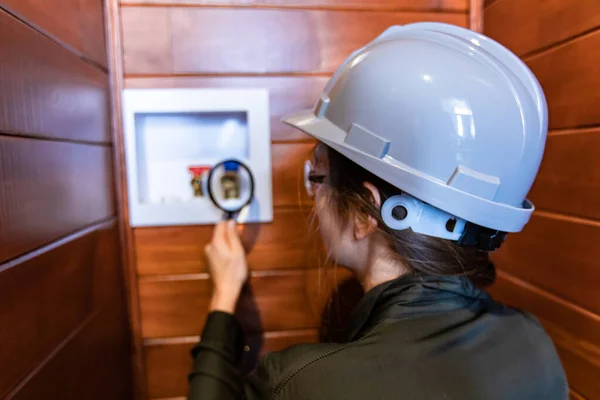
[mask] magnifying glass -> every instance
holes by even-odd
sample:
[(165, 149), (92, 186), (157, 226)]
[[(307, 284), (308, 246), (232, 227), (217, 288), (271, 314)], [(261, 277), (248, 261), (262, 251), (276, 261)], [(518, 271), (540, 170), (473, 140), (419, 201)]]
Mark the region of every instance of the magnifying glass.
[(237, 214), (250, 204), (254, 196), (255, 185), (253, 176), (248, 166), (236, 159), (230, 159), (219, 162), (210, 169), (207, 180), (207, 192), (209, 197), (216, 207), (224, 211), (226, 219), (232, 219)]

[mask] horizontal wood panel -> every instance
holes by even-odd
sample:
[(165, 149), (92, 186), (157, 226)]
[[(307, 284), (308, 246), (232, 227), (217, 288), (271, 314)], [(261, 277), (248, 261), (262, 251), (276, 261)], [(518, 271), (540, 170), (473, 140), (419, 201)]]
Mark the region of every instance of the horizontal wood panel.
[(315, 143), (297, 144), (273, 144), (271, 148), (272, 165), (273, 195), (273, 200), (274, 206), (286, 206), (299, 207), (303, 205), (312, 205), (312, 202), (307, 193), (304, 181), (304, 165), (307, 160), (312, 160), (312, 153)]
[[(166, 280), (141, 280), (139, 284), (142, 331), (142, 336), (146, 338), (199, 335), (206, 318), (212, 290), (212, 285), (208, 276), (192, 277), (179, 276)], [(307, 297), (306, 284), (307, 274), (303, 271), (295, 271), (272, 273), (251, 276), (250, 289), (243, 294), (238, 307), (238, 315), (248, 332), (317, 328), (320, 315), (312, 309)]]
[[(287, 73), (333, 72), (350, 53), (373, 39), (391, 25), (420, 21), (441, 21), (464, 26), (468, 25), (466, 14), (373, 12), (313, 11), (262, 9), (248, 9), (153, 7), (127, 7), (122, 9), (125, 74)], [(211, 40), (197, 40), (209, 36)]]
[(572, 389), (571, 389), (569, 393), (569, 399), (572, 400), (586, 400), (582, 396)]
[[(0, 342), (3, 348), (11, 350), (0, 352), (0, 396), (1, 397), (52, 351), (64, 339), (91, 314), (96, 307), (93, 282), (96, 262), (93, 257), (100, 232), (93, 230), (85, 234), (14, 266), (4, 266), (5, 270), (0, 273), (0, 291), (2, 298), (0, 305)], [(101, 229), (111, 229), (112, 224), (108, 224)]]
[(587, 223), (558, 215), (535, 213), (530, 222), (521, 233), (509, 236), (505, 244), (493, 257), (497, 267), (528, 282), (554, 293), (569, 301), (600, 314), (600, 272), (598, 261), (600, 257), (600, 247), (593, 244), (600, 243), (600, 223)]
[(597, 376), (600, 368), (600, 316), (589, 312), (504, 272), (499, 270), (497, 282), (489, 289), (495, 298), (506, 303), (526, 310), (536, 315), (542, 322), (555, 343), (570, 385), (579, 393), (592, 399), (599, 393)]
[(0, 137), (0, 242), (0, 262), (19, 255), (111, 216), (115, 213), (113, 201), (113, 185), (111, 148), (102, 146), (49, 141), (15, 137)]
[(106, 65), (106, 55), (104, 45), (104, 29), (102, 1), (90, 0), (55, 0), (51, 1), (23, 0), (4, 0), (2, 6), (29, 23), (51, 36), (72, 47), (102, 65)]
[[(6, 13), (0, 11), (0, 63), (3, 67), (0, 71), (0, 131), (16, 134), (23, 134), (65, 139), (98, 142), (110, 142), (108, 80), (106, 74), (80, 59), (67, 50)], [(70, 19), (60, 12), (61, 18)], [(51, 4), (44, 2), (34, 2), (38, 3)]]
[(543, 161), (530, 196), (537, 208), (557, 212), (564, 212), (569, 214), (600, 219), (600, 160), (597, 156), (600, 151), (600, 128), (559, 132), (551, 135), (548, 139)]
[(549, 113), (549, 124), (551, 129), (569, 128), (596, 125), (600, 123), (600, 114), (597, 106), (600, 102), (600, 75), (597, 67), (600, 60), (600, 30), (585, 35), (525, 60), (542, 85), (547, 98)]
[[(309, 234), (309, 216), (307, 211), (275, 209), (274, 222), (270, 224), (259, 224), (245, 225), (242, 238), (246, 248), (249, 252), (248, 261), (250, 268), (254, 270), (314, 267), (319, 266), (320, 245), (315, 233)], [(144, 275), (196, 273), (207, 272), (207, 265), (203, 249), (212, 237), (213, 226), (203, 226), (195, 226), (140, 228), (134, 230), (138, 275)]]
[(565, 370), (569, 384), (576, 389), (578, 393), (590, 399), (595, 399), (600, 392), (600, 382), (597, 377), (600, 376), (600, 346), (593, 345), (588, 342), (583, 342), (577, 337), (565, 332), (562, 328), (542, 320), (543, 325), (552, 338), (555, 344)]
[(515, 277), (499, 269), (498, 276), (495, 284), (489, 288), (490, 293), (498, 300), (510, 305), (523, 309), (550, 323), (561, 327), (566, 333), (578, 338), (583, 343), (588, 343), (596, 347), (600, 347), (600, 316), (597, 315), (564, 300), (548, 292)]
[(350, 9), (399, 10), (426, 10), (449, 11), (466, 11), (468, 8), (468, 0), (253, 0), (241, 2), (234, 0), (121, 0), (121, 4), (152, 4), (175, 5), (227, 6), (249, 6), (247, 7), (260, 6), (292, 7), (296, 8), (305, 7), (320, 7)]
[(120, 240), (118, 227), (116, 220), (103, 229), (99, 230), (93, 255), (94, 263), (93, 275), (94, 289), (94, 302), (96, 310), (100, 307), (113, 303), (118, 299), (123, 305), (125, 302), (125, 286), (123, 280), (124, 275), (121, 265)]
[(190, 77), (133, 78), (125, 79), (125, 88), (266, 88), (269, 92), (270, 100), (269, 107), (270, 113), (271, 137), (272, 141), (296, 140), (312, 140), (312, 138), (299, 130), (286, 125), (281, 122), (282, 118), (304, 109), (312, 108), (320, 95), (329, 78), (320, 76), (302, 77), (297, 76), (277, 77), (249, 77), (233, 77), (229, 76), (217, 77), (194, 76)]
[(103, 309), (82, 327), (24, 386), (11, 398), (17, 400), (44, 399), (128, 400), (133, 399), (131, 381), (129, 340), (123, 302)]
[(485, 10), (485, 33), (506, 46), (518, 55), (522, 55), (551, 45), (560, 42), (596, 27), (600, 26), (600, 3), (596, 0), (551, 0), (504, 0), (496, 2)]
[(106, 42), (104, 8), (105, 0), (100, 1), (96, 0), (79, 0), (80, 6), (80, 17), (78, 18), (79, 28), (82, 45), (81, 44), (82, 52), (88, 57), (104, 66), (107, 66)]
[[(182, 340), (173, 339), (170, 343), (162, 344), (148, 345), (144, 347), (145, 359), (145, 366), (147, 375), (148, 393), (150, 398), (167, 398), (187, 395), (188, 386), (187, 377), (192, 369), (192, 359), (190, 355), (190, 350), (198, 341), (199, 337), (189, 337)], [(273, 332), (267, 332), (257, 338), (260, 345), (260, 356), (266, 352), (278, 351), (297, 343), (317, 342), (318, 330), (310, 330)], [(249, 337), (249, 343), (256, 343), (255, 337)]]

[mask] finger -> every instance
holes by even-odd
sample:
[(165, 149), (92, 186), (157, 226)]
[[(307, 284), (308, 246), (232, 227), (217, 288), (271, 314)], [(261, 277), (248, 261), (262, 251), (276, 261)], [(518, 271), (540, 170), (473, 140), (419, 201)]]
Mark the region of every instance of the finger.
[(231, 220), (228, 225), (228, 239), (230, 246), (237, 248), (235, 249), (243, 248), (240, 237), (237, 231), (237, 227), (235, 221)]
[(226, 230), (225, 221), (221, 221), (216, 224), (213, 232), (213, 236), (211, 241), (213, 244), (217, 244), (223, 241), (226, 234)]

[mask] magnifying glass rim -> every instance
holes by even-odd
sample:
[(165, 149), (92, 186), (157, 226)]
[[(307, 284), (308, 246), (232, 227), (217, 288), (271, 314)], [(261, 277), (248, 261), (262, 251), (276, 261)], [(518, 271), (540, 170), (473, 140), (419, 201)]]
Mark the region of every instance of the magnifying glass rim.
[[(209, 197), (215, 206), (221, 210), (226, 212), (232, 214), (238, 213), (252, 202), (254, 195), (255, 187), (254, 178), (252, 173), (250, 169), (246, 164), (241, 161), (237, 159), (226, 159), (214, 165), (210, 170), (207, 179), (207, 190)], [(214, 172), (217, 168), (229, 162), (234, 162), (245, 169), (248, 173), (249, 178), (250, 182), (250, 195), (247, 201), (238, 208), (233, 210), (228, 210), (219, 205), (214, 196), (211, 183)]]

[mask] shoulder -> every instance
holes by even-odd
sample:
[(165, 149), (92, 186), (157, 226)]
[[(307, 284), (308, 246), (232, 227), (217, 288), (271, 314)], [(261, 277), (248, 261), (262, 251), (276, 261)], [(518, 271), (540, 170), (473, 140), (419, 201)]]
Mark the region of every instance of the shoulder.
[(351, 344), (339, 344), (319, 343), (317, 344), (302, 344), (294, 345), (281, 351), (268, 353), (261, 358), (260, 362), (255, 374), (259, 375), (268, 380), (272, 391), (275, 394), (288, 382), (297, 374), (306, 368), (320, 360), (344, 349)]

